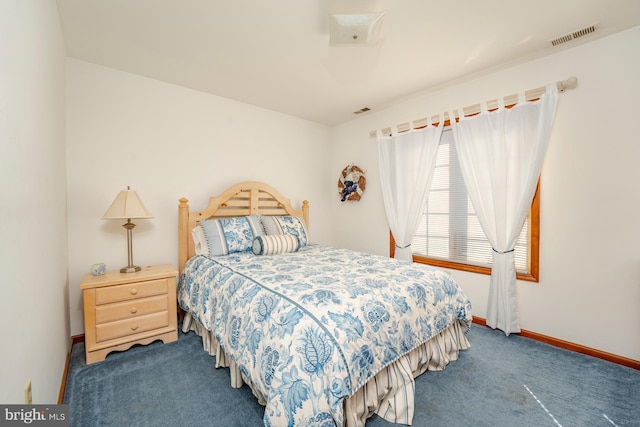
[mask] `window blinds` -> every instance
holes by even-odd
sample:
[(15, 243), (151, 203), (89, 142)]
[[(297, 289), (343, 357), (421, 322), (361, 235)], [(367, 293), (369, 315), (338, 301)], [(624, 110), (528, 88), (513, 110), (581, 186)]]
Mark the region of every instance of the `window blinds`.
[[(412, 248), (415, 255), (491, 268), (492, 258), (492, 248), (484, 234), (467, 193), (458, 163), (452, 131), (446, 128), (442, 134), (437, 160), (426, 209), (421, 216), (420, 224), (412, 242)], [(517, 272), (527, 273), (529, 269), (529, 219), (528, 217), (519, 236), (514, 252)]]

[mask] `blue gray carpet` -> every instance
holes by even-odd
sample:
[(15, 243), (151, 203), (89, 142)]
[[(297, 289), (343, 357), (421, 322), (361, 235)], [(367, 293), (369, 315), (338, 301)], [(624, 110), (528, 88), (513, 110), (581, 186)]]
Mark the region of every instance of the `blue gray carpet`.
[[(416, 380), (416, 398), (414, 426), (468, 426), (479, 427), (550, 426), (607, 427), (640, 426), (640, 371), (635, 370), (583, 355), (559, 349), (515, 335), (507, 337), (501, 332), (474, 325), (468, 335), (472, 346), (442, 372), (428, 372)], [(157, 342), (147, 346), (136, 346), (125, 352), (112, 353), (102, 362), (87, 366), (84, 359), (84, 343), (73, 345), (64, 401), (70, 405), (71, 426), (87, 427), (98, 426), (261, 426), (263, 410), (246, 385), (240, 389), (231, 389), (228, 369), (214, 369), (215, 359), (204, 352), (200, 339), (194, 333), (180, 334), (178, 342), (166, 344)], [(374, 415), (365, 427), (387, 427), (393, 425)]]

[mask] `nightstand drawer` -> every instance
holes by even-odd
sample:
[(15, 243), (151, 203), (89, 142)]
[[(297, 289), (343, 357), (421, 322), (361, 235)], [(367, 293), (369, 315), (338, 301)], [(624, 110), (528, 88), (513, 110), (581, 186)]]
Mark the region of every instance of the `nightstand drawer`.
[(105, 305), (97, 306), (95, 314), (96, 318), (96, 324), (101, 324), (148, 314), (168, 310), (168, 299), (164, 294), (152, 297), (135, 299), (135, 300)]
[(132, 335), (147, 331), (164, 327), (169, 325), (169, 314), (166, 310), (161, 312), (103, 324), (96, 326), (96, 341), (99, 342), (125, 336)]
[(113, 286), (101, 288), (97, 288), (95, 292), (95, 304), (98, 305), (106, 304), (114, 302), (124, 301), (156, 295), (163, 294), (167, 294), (168, 290), (168, 283), (167, 279), (161, 279), (159, 280), (155, 280), (138, 282), (117, 286)]

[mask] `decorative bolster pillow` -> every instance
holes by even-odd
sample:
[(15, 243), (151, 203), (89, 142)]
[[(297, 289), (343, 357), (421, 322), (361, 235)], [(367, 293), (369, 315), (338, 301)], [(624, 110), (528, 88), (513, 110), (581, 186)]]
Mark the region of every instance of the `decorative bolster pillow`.
[(298, 251), (300, 244), (298, 237), (294, 235), (262, 235), (254, 238), (252, 250), (255, 255), (267, 255), (289, 253)]

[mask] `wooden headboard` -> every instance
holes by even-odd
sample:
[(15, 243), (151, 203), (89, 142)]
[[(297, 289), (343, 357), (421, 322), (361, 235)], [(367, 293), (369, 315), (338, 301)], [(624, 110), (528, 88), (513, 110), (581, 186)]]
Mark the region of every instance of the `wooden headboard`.
[(264, 183), (253, 181), (248, 181), (234, 185), (219, 195), (210, 197), (208, 206), (203, 211), (193, 212), (189, 209), (188, 199), (184, 198), (179, 199), (178, 216), (178, 231), (179, 269), (181, 273), (187, 260), (195, 255), (194, 243), (191, 234), (191, 230), (198, 225), (201, 220), (217, 217), (228, 217), (243, 216), (255, 214), (264, 215), (289, 215), (302, 216), (308, 229), (309, 225), (309, 204), (307, 200), (303, 201), (302, 210), (297, 210), (292, 207), (289, 199), (284, 197), (272, 187)]

